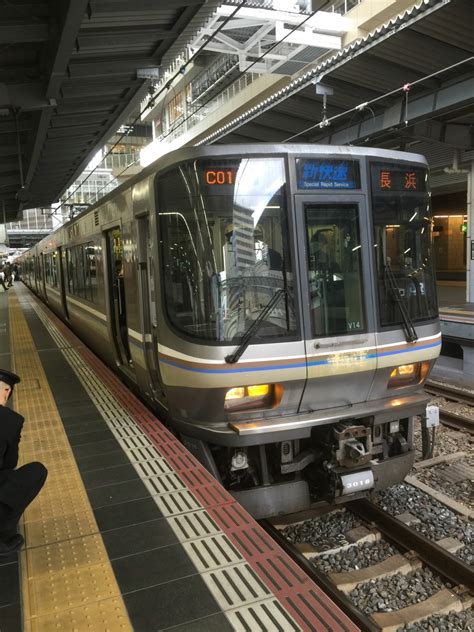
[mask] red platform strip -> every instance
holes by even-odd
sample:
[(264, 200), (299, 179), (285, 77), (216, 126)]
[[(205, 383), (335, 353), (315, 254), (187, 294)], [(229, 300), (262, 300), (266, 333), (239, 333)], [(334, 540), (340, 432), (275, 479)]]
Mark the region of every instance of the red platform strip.
[(122, 383), (116, 375), (75, 336), (67, 326), (34, 297), (33, 298), (44, 312), (109, 389), (124, 408), (155, 446), (160, 454), (180, 477), (230, 540), (256, 574), (305, 631), (354, 632), (359, 630), (330, 599), (276, 544), (256, 522), (235, 500), (179, 442), (161, 423)]
[[(309, 629), (348, 630), (357, 630), (358, 628), (348, 620), (332, 601), (282, 550), (238, 503), (229, 506), (209, 509), (209, 513), (256, 572), (260, 578), (305, 630), (310, 621)], [(322, 627), (315, 627), (318, 619)]]

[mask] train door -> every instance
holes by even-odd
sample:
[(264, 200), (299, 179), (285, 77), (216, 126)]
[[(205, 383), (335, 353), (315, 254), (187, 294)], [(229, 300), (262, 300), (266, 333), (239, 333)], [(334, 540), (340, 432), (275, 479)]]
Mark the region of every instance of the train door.
[(158, 340), (157, 335), (157, 311), (155, 289), (154, 268), (148, 216), (137, 217), (137, 247), (140, 317), (143, 336), (143, 347), (145, 351), (145, 357), (147, 373), (150, 377), (150, 386), (155, 397), (159, 398), (162, 392), (157, 351)]
[(68, 307), (67, 308), (66, 291), (66, 254), (62, 246), (58, 246), (58, 255), (57, 257), (59, 269), (58, 272), (58, 279), (60, 286), (61, 298), (61, 302), (63, 311), (65, 318), (69, 320)]
[(36, 293), (41, 295), (42, 291), (42, 272), (41, 259), (40, 255), (34, 255), (34, 267), (35, 285)]
[(126, 288), (123, 265), (123, 245), (122, 232), (120, 227), (114, 227), (106, 232), (106, 242), (109, 288), (109, 302), (111, 318), (111, 330), (116, 349), (117, 364), (124, 366), (131, 365), (131, 357), (129, 345), (126, 306)]
[(298, 194), (295, 198), (296, 204), (298, 241), (301, 246), (298, 250), (300, 273), (305, 310), (304, 321), (307, 367), (307, 380), (300, 408), (301, 411), (343, 406), (367, 400), (375, 374), (376, 362), (374, 351), (375, 343), (373, 312), (373, 296), (369, 270), (369, 255), (365, 197), (361, 195), (302, 196)]
[(48, 298), (47, 293), (45, 280), (46, 278), (46, 258), (43, 252), (41, 252), (39, 259), (41, 275), (40, 280), (40, 293), (46, 302), (48, 302)]

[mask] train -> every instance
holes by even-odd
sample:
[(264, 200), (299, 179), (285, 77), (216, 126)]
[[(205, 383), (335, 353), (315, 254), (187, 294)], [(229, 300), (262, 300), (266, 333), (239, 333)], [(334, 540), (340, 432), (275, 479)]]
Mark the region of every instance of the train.
[(257, 518), (299, 511), (320, 500), (339, 503), (367, 496), (404, 479), (414, 462), (414, 427), (417, 416), (424, 416), (428, 399), (422, 387), (440, 351), (441, 343), (432, 248), (432, 221), (428, 163), (422, 155), (375, 148), (302, 144), (189, 146), (165, 155), (24, 253), (19, 260), (22, 279), (87, 345), (133, 387), (218, 481)]

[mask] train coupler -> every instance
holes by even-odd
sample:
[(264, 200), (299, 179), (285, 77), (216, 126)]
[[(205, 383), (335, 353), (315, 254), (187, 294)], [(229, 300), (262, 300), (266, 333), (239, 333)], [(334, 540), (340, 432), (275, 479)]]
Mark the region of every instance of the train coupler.
[(334, 435), (337, 442), (337, 446), (335, 455), (338, 465), (349, 467), (359, 466), (368, 463), (372, 458), (372, 445), (371, 428), (363, 425), (351, 425), (339, 423), (334, 429)]

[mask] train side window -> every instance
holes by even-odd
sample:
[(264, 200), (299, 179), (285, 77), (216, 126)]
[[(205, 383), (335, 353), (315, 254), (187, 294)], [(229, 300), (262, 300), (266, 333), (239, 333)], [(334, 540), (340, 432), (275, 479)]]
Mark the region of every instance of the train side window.
[(57, 253), (55, 252), (53, 253), (48, 253), (44, 255), (45, 275), (45, 282), (49, 285), (53, 287), (58, 287), (57, 264)]
[(95, 251), (93, 241), (75, 246), (68, 248), (66, 252), (67, 268), (67, 279), (68, 291), (72, 294), (92, 302), (97, 301), (97, 289), (96, 268)]
[(95, 247), (93, 242), (90, 242), (84, 245), (84, 254), (87, 279), (88, 299), (93, 302), (97, 302), (97, 295), (98, 291), (97, 282), (97, 275), (96, 254)]
[(362, 281), (361, 245), (360, 240), (358, 206), (345, 204), (305, 204), (308, 263), (308, 272), (313, 336), (330, 336), (360, 332), (366, 330)]

